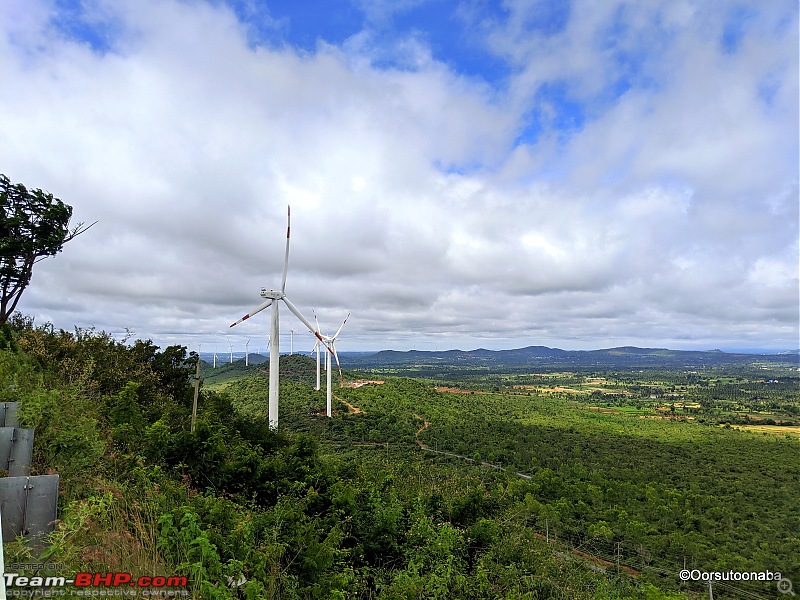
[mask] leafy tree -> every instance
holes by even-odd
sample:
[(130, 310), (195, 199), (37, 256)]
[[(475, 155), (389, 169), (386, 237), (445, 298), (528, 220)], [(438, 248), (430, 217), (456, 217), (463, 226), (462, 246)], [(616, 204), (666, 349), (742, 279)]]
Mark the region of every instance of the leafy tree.
[(6, 175), (0, 174), (0, 326), (4, 325), (15, 309), (23, 292), (30, 282), (34, 264), (61, 251), (63, 245), (88, 229), (82, 222), (70, 229), (69, 224), (73, 208), (51, 194), (40, 189), (29, 190), (22, 184), (12, 184)]

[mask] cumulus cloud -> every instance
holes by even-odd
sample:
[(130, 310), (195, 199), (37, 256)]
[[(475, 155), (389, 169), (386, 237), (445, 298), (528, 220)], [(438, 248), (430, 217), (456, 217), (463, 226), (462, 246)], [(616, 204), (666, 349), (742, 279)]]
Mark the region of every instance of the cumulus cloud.
[[(568, 12), (550, 10), (552, 4), (511, 2), (494, 15), (466, 5), (457, 13), (485, 50), (507, 63), (510, 75), (502, 84), (491, 84), (478, 73), (461, 73), (434, 51), (429, 34), (389, 32), (395, 11), (376, 6), (365, 12), (363, 29), (338, 46), (321, 40), (314, 51), (293, 47), (267, 12), (259, 15), (262, 37), (254, 42), (253, 25), (219, 2), (92, 2), (92, 13), (69, 17), (91, 21), (99, 42), (66, 25), (58, 5), (41, 0), (7, 3), (0, 10), (0, 56), (10, 85), (0, 88), (0, 171), (29, 186), (45, 188), (75, 207), (75, 219), (101, 222), (55, 257), (39, 264), (20, 309), (62, 327), (95, 325), (115, 332), (129, 327), (156, 342), (224, 347), (228, 324), (261, 302), (258, 289), (278, 287), (283, 263), (287, 204), (292, 204), (292, 243), (287, 293), (305, 314), (316, 308), (325, 329), (333, 329), (352, 311), (340, 349), (509, 347), (536, 343), (565, 347), (601, 347), (622, 343), (689, 347), (756, 346), (779, 349), (796, 346), (798, 300), (797, 113), (797, 9), (756, 4), (740, 35), (726, 34), (725, 21), (700, 2), (574, 4)], [(267, 336), (268, 318), (262, 314), (230, 332), (233, 337)], [(303, 327), (285, 312), (283, 329)]]

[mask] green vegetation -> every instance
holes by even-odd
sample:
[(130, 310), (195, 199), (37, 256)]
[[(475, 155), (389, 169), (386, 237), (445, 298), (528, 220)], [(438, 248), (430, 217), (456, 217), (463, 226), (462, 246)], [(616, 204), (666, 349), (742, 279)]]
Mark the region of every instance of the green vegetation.
[[(439, 393), (426, 384), (391, 379), (383, 386), (348, 391), (347, 398), (370, 414), (383, 415), (373, 424), (364, 419), (362, 429), (380, 430), (386, 426), (385, 413), (394, 414), (396, 438), (400, 442), (411, 426), (404, 415), (415, 413), (430, 424), (418, 436), (429, 447), (485, 461), (532, 477), (509, 484), (525, 502), (518, 509), (528, 513), (529, 523), (543, 531), (546, 519), (551, 531), (560, 531), (582, 547), (604, 556), (612, 556), (620, 543), (630, 564), (639, 570), (677, 572), (684, 562), (707, 569), (750, 569), (800, 573), (800, 442), (790, 436), (776, 437), (663, 418), (645, 418), (641, 415), (597, 410), (573, 399), (514, 393)], [(413, 392), (398, 390), (411, 385), (417, 386)]]
[[(157, 348), (147, 341), (122, 346), (106, 334), (89, 331), (62, 332), (17, 319), (3, 330), (9, 349), (0, 351), (0, 398), (20, 401), (23, 422), (36, 428), (35, 471), (61, 474), (59, 522), (46, 547), (36, 550), (17, 542), (6, 545), (6, 562), (48, 562), (63, 565), (56, 575), (86, 571), (128, 571), (136, 575), (187, 575), (192, 598), (643, 598), (708, 597), (703, 585), (680, 583), (677, 573), (685, 565), (705, 570), (770, 570), (800, 577), (800, 440), (790, 435), (767, 435), (718, 426), (717, 416), (769, 414), (775, 423), (796, 419), (797, 377), (785, 366), (718, 371), (698, 377), (684, 372), (497, 374), (488, 382), (458, 369), (441, 373), (436, 382), (397, 377), (359, 387), (338, 389), (335, 418), (320, 417), (326, 397), (312, 388), (314, 361), (300, 355), (281, 360), (281, 431), (271, 433), (265, 419), (268, 387), (263, 364), (233, 377), (231, 368), (215, 390), (202, 389), (196, 432), (189, 431), (195, 358), (180, 347)], [(732, 597), (739, 588), (774, 597), (775, 584), (741, 583), (715, 586), (715, 597)]]
[[(238, 359), (232, 362), (223, 362), (215, 368), (206, 362), (201, 362), (201, 377), (206, 388), (217, 391), (222, 390), (231, 382), (250, 376), (261, 376), (268, 377), (269, 371), (269, 359), (259, 355), (250, 355), (249, 365), (245, 365), (244, 359)], [(298, 354), (282, 356), (279, 362), (280, 372), (280, 381), (302, 381), (308, 384), (315, 381), (315, 374), (311, 375), (309, 369), (316, 369), (316, 364), (311, 358)]]

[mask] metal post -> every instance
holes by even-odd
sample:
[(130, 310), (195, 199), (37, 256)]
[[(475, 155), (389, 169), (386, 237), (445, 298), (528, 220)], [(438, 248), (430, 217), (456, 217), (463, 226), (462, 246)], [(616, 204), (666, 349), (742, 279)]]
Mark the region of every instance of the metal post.
[(200, 358), (198, 353), (196, 369), (195, 382), (194, 396), (192, 413), (191, 426), (191, 432), (195, 431), (196, 420), (198, 400), (199, 393), (200, 377)]

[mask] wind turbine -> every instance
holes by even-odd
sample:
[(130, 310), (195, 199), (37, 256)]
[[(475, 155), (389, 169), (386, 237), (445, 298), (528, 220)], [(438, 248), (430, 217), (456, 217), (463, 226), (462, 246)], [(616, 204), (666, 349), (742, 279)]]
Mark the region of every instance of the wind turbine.
[[(342, 379), (342, 373), (338, 357), (335, 347), (335, 342), (348, 319), (351, 313), (348, 314), (334, 335), (331, 337), (319, 334), (319, 323), (314, 314), (317, 327), (315, 334), (324, 345), (328, 351), (326, 354), (326, 376), (327, 380), (326, 407), (326, 416), (332, 417), (332, 371), (331, 356), (335, 357), (340, 376), (340, 386)], [(318, 376), (319, 374), (319, 353), (318, 355)]]
[(248, 363), (249, 357), (249, 344), (251, 340), (251, 338), (250, 337), (245, 345), (246, 350), (245, 357), (245, 367), (249, 366), (249, 361)]
[[(316, 384), (315, 391), (320, 391), (320, 347), (321, 343), (320, 340), (316, 340), (315, 344), (310, 353), (312, 357), (316, 351)], [(315, 319), (316, 321), (316, 314)]]
[(273, 290), (261, 289), (261, 296), (266, 299), (263, 303), (234, 323), (229, 326), (233, 327), (271, 306), (271, 328), (269, 350), (270, 371), (269, 376), (269, 423), (270, 429), (278, 429), (279, 375), (279, 358), (280, 354), (279, 345), (279, 301), (283, 301), (287, 307), (318, 339), (323, 340), (320, 335), (285, 295), (285, 289), (288, 266), (290, 234), (290, 208), (287, 208), (287, 228), (285, 258), (280, 290)]

